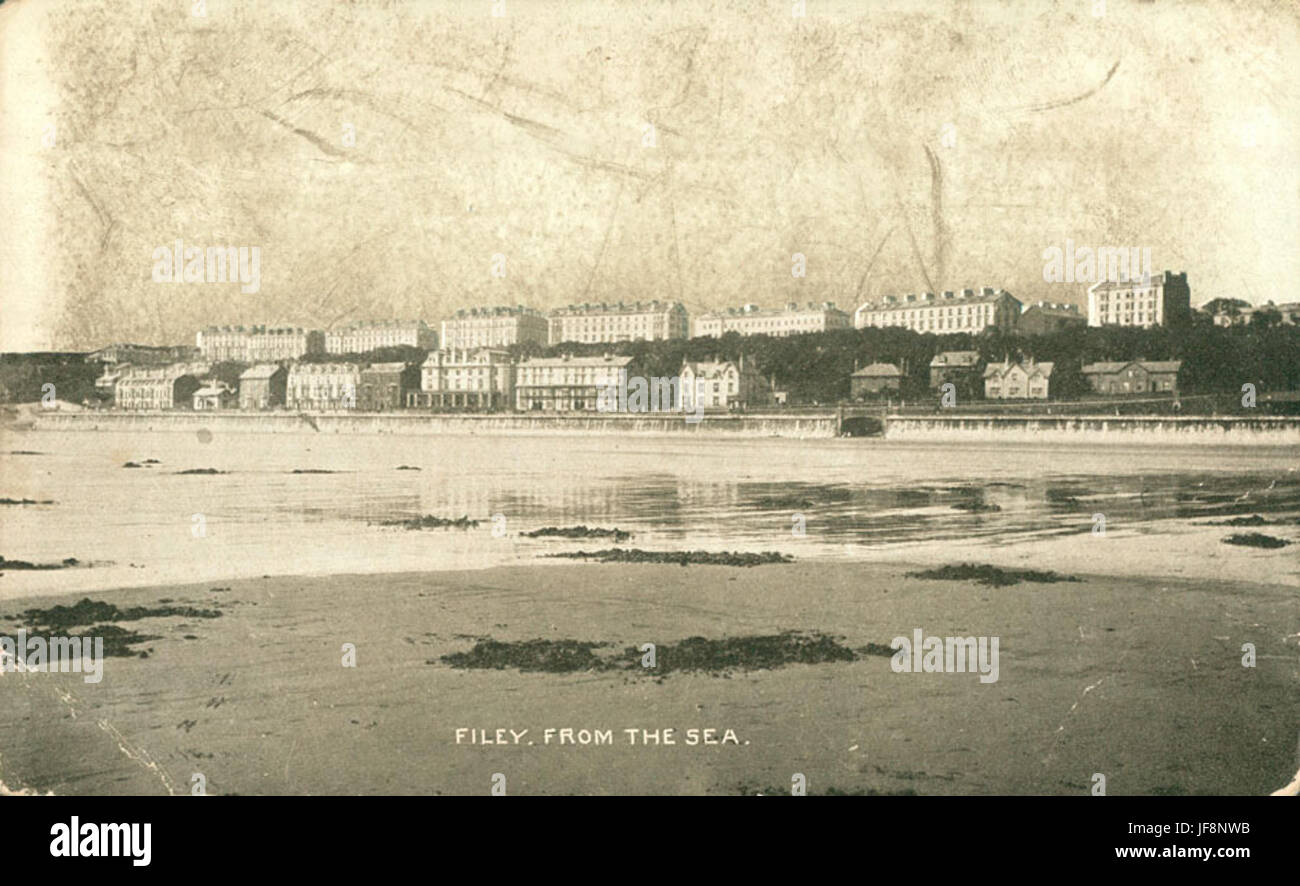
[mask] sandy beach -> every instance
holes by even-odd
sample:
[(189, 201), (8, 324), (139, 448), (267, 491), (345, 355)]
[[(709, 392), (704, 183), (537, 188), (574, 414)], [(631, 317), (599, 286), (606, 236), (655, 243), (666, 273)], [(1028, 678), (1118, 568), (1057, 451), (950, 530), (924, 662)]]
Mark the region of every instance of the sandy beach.
[[(809, 792), (1087, 795), (1095, 772), (1105, 774), (1108, 794), (1268, 794), (1295, 773), (1299, 676), (1295, 587), (1205, 576), (1163, 579), (1072, 573), (1082, 581), (1001, 586), (910, 577), (905, 563), (815, 562), (747, 567), (574, 563), (450, 572), (260, 578), (94, 592), (85, 596), (121, 607), (170, 605), (218, 610), (221, 617), (155, 616), (119, 624), (155, 638), (132, 647), (148, 656), (107, 658), (101, 684), (86, 684), (80, 674), (3, 674), (0, 682), (0, 780), (6, 789), (66, 794), (189, 793), (199, 772), (209, 794), (484, 794), (501, 774), (509, 794), (732, 794), (788, 790), (793, 773), (805, 775)], [(662, 648), (694, 636), (715, 640), (776, 635), (787, 631), (820, 632), (855, 654), (847, 660), (712, 672), (639, 668), (545, 672), (452, 667), (443, 657), (471, 650), (479, 640), (607, 642), (610, 655), (651, 642)], [(930, 635), (999, 637), (999, 680), (985, 684), (973, 673), (895, 673), (887, 656), (861, 651), (919, 629)], [(15, 631), (25, 610), (74, 601), (65, 596), (9, 599), (0, 605), (0, 633)], [(610, 744), (576, 743), (583, 730), (610, 732)], [(1256, 668), (1242, 667), (1244, 643), (1255, 644)], [(344, 644), (355, 644), (355, 667), (343, 667)], [(1276, 553), (1232, 548), (1239, 559)]]

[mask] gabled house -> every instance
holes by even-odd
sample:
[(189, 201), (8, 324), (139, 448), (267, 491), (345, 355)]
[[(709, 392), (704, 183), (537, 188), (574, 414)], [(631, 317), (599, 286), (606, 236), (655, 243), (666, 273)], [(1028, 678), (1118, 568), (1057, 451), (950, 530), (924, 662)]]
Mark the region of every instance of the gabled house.
[(1022, 363), (1005, 360), (1001, 363), (988, 364), (983, 374), (986, 399), (1045, 399), (1049, 398), (1051, 380), (1054, 364), (1050, 362), (1037, 363), (1030, 361)]
[(711, 408), (734, 409), (765, 405), (771, 401), (769, 387), (753, 365), (743, 357), (738, 361), (684, 362), (680, 374), (682, 409)]

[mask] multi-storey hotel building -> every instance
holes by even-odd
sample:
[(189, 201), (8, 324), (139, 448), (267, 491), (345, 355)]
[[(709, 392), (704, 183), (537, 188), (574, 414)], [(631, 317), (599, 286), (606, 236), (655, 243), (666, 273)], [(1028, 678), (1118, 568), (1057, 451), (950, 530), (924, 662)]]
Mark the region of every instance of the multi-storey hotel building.
[(1099, 282), (1088, 288), (1088, 326), (1114, 325), (1147, 327), (1176, 324), (1190, 318), (1190, 293), (1186, 273), (1175, 274), (1167, 270), (1161, 274), (1147, 279), (1108, 281)]
[(545, 315), (531, 308), (502, 306), (498, 307), (462, 309), (441, 324), (441, 348), (449, 350), (458, 350), (478, 348), (504, 348), (518, 343), (530, 341), (542, 346), (548, 345), (549, 324)]
[(765, 335), (781, 336), (852, 328), (852, 320), (846, 312), (837, 309), (833, 302), (809, 303), (803, 306), (793, 303), (787, 304), (784, 309), (774, 310), (764, 309), (752, 304), (702, 315), (694, 320), (694, 337), (708, 336), (719, 337), (728, 332), (735, 332), (741, 335)]
[(358, 388), (360, 383), (360, 366), (352, 363), (297, 363), (290, 368), (287, 380), (286, 406), (291, 409), (356, 409)]
[(306, 355), (324, 353), (324, 333), (295, 327), (239, 326), (211, 326), (196, 334), (196, 344), (203, 358), (211, 362), (229, 361), (247, 363), (272, 362), (297, 359)]
[(407, 406), (436, 409), (467, 409), (488, 411), (514, 407), (515, 368), (506, 350), (482, 348), (476, 350), (443, 350), (432, 352), (420, 367), (420, 390), (407, 393)]
[(650, 302), (572, 305), (552, 312), (550, 316), (549, 343), (555, 345), (564, 342), (588, 343), (689, 338), (689, 322), (685, 308), (681, 303), (655, 301)]
[(978, 332), (991, 327), (1007, 330), (1014, 328), (1021, 312), (1021, 302), (1005, 291), (985, 287), (978, 293), (969, 288), (958, 294), (948, 290), (937, 296), (933, 293), (884, 296), (881, 300), (864, 303), (855, 313), (854, 324), (857, 328), (898, 326), (920, 332), (943, 334), (957, 332)]
[[(559, 358), (542, 358), (526, 359), (517, 364), (515, 378), (516, 408), (522, 411), (596, 411), (601, 394), (611, 388), (616, 388), (629, 377), (636, 375), (638, 371), (633, 364), (633, 358), (607, 355), (594, 357), (576, 357), (567, 355)], [(620, 370), (628, 372), (626, 376), (620, 376)]]
[(356, 323), (350, 326), (325, 332), (324, 337), (325, 352), (333, 354), (360, 354), (382, 348), (406, 346), (429, 350), (437, 347), (437, 333), (422, 321), (389, 320)]

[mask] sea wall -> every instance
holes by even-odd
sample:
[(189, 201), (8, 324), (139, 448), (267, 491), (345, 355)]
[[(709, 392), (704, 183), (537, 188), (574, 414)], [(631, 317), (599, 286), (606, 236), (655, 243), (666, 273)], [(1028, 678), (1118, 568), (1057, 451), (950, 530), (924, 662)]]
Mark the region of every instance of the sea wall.
[(562, 434), (601, 433), (684, 434), (737, 436), (832, 437), (838, 435), (838, 418), (834, 412), (812, 415), (707, 415), (699, 422), (687, 422), (682, 414), (660, 415), (539, 415), (520, 413), (447, 415), (413, 412), (373, 413), (348, 412), (304, 414), (285, 412), (136, 412), (90, 411), (38, 413), (32, 417), (32, 426), (37, 430), (82, 431), (212, 431), (253, 433), (308, 432), (358, 434)]
[(984, 439), (1001, 441), (1050, 442), (1079, 442), (1083, 440), (1132, 444), (1193, 445), (1262, 445), (1273, 446), (1300, 445), (1300, 419), (1293, 417), (1227, 417), (1219, 418), (1184, 416), (1024, 416), (966, 415), (961, 417), (937, 416), (888, 417), (885, 433), (886, 439), (947, 440), (965, 440)]
[[(687, 422), (683, 415), (608, 415), (504, 413), (476, 415), (409, 412), (378, 413), (196, 412), (36, 411), (22, 424), (41, 430), (74, 431), (216, 431), (240, 433), (318, 433), (420, 435), (633, 433), (650, 435), (691, 434), (710, 436), (818, 438), (838, 437), (841, 431), (879, 436), (880, 412), (863, 415), (860, 410), (790, 413), (706, 415), (701, 422)], [(1221, 418), (1152, 416), (944, 415), (901, 416), (886, 416), (883, 437), (892, 440), (974, 440), (1077, 443), (1084, 440), (1130, 444), (1300, 446), (1300, 417)]]

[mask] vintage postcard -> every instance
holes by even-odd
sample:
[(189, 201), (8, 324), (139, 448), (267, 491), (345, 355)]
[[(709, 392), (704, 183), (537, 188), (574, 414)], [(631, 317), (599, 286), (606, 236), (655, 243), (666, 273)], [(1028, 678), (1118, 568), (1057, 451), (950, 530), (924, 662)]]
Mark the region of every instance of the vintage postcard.
[[(0, 3), (0, 190), (6, 211), (0, 273), (0, 793), (14, 795), (903, 795), (1260, 796), (1300, 792), (1300, 297), (1288, 282), (1300, 278), (1300, 11), (1287, 2), (733, 0), (359, 0), (23, 0)], [(75, 855), (77, 825), (52, 836)]]

